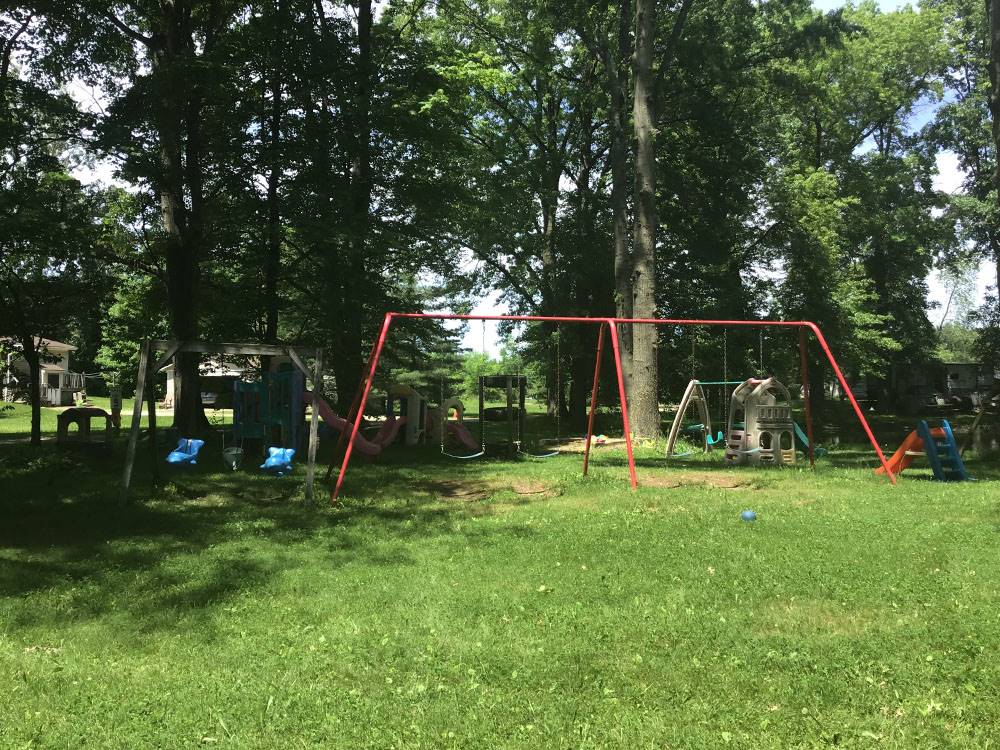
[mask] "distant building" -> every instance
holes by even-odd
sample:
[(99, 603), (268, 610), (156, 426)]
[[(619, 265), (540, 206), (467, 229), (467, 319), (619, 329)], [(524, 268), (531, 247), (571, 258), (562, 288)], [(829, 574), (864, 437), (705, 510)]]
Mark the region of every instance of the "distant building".
[[(856, 377), (849, 380), (854, 396), (861, 401), (869, 399), (870, 395), (888, 391), (894, 393), (896, 399), (903, 399), (918, 404), (930, 402), (936, 399), (942, 404), (956, 398), (966, 398), (975, 394), (988, 395), (1000, 377), (991, 366), (972, 362), (933, 363), (922, 367), (914, 365), (908, 368), (897, 368), (894, 381), (887, 383), (883, 379), (870, 377)], [(827, 394), (833, 398), (842, 397), (842, 390), (837, 382), (827, 383)]]
[(995, 376), (993, 368), (979, 363), (946, 363), (943, 365), (944, 371), (944, 378), (943, 389), (948, 395), (957, 396), (965, 396), (975, 392), (988, 391), (993, 387)]
[[(73, 405), (76, 401), (77, 394), (85, 390), (84, 375), (70, 371), (70, 354), (77, 349), (72, 345), (48, 339), (34, 337), (34, 343), (42, 356), (40, 389), (41, 403), (48, 406), (62, 406)], [(16, 398), (26, 399), (30, 382), (28, 362), (21, 355), (9, 354), (5, 366), (3, 378), (3, 400), (12, 402)]]
[[(221, 362), (211, 359), (206, 359), (201, 362), (199, 369), (202, 403), (207, 406), (215, 406), (220, 395), (232, 393), (234, 381), (242, 379), (245, 369), (230, 363)], [(179, 387), (175, 363), (171, 362), (163, 370), (167, 377), (166, 393), (163, 403), (164, 407), (173, 407)]]

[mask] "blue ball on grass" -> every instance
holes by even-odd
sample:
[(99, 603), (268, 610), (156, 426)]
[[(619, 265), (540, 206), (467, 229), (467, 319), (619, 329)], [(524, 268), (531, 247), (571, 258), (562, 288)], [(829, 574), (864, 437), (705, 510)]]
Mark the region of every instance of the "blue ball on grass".
[(757, 516), (753, 510), (748, 509), (741, 512), (741, 516), (742, 520), (746, 522), (752, 522), (756, 520)]

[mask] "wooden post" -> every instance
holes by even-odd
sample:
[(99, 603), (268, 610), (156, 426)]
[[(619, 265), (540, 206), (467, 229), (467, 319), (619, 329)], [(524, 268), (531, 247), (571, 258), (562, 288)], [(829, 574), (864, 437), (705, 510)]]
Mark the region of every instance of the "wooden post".
[[(511, 445), (509, 450), (514, 451), (519, 450), (521, 446), (514, 444), (514, 431), (513, 408), (512, 377), (507, 374), (506, 381), (506, 398), (507, 412), (508, 434), (508, 439)], [(518, 435), (519, 441), (523, 441), (523, 435)]]
[(126, 505), (140, 427), (145, 383), (150, 352), (150, 342), (146, 341), (141, 345), (137, 377), (135, 397), (129, 440), (126, 451), (126, 458), (120, 488), (119, 506)]
[(518, 430), (523, 446), (525, 429), (526, 378), (527, 377), (520, 374), (518, 377)]
[(319, 403), (323, 374), (323, 349), (317, 349), (313, 380), (308, 452), (308, 458), (305, 495), (306, 501), (312, 503), (314, 497), (313, 490), (316, 456), (318, 441)]
[(480, 439), (481, 449), (485, 452), (486, 440), (484, 410), (485, 405), (484, 388), (484, 376), (480, 375), (479, 380), (479, 419)]
[[(150, 381), (148, 389), (146, 388), (148, 395), (148, 427), (149, 449), (151, 464), (151, 480), (154, 485), (158, 485), (160, 480), (158, 457), (158, 450), (156, 428), (156, 407), (155, 384)], [(155, 376), (156, 372), (149, 372), (149, 377)]]
[(964, 454), (971, 445), (973, 441), (975, 433), (979, 427), (979, 425), (986, 413), (986, 405), (982, 404), (979, 411), (972, 424), (966, 436), (960, 449), (959, 456), (964, 458)]

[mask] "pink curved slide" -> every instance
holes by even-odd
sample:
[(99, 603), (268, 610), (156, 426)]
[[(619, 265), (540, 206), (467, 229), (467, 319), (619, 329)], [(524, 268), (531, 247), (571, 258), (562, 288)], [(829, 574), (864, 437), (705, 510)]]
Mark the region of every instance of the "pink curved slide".
[(466, 448), (473, 451), (479, 450), (480, 446), (472, 436), (467, 428), (460, 422), (447, 421), (446, 426), (449, 433), (453, 436)]
[[(371, 440), (366, 439), (360, 432), (355, 436), (354, 448), (365, 455), (373, 457), (378, 456), (384, 447), (391, 444), (406, 421), (405, 417), (399, 418), (392, 416), (383, 423), (375, 437)], [(318, 398), (318, 411), (320, 416), (327, 425), (340, 432), (352, 430), (352, 424), (335, 413), (323, 398)], [(305, 403), (312, 404), (312, 393), (304, 390), (302, 397)]]

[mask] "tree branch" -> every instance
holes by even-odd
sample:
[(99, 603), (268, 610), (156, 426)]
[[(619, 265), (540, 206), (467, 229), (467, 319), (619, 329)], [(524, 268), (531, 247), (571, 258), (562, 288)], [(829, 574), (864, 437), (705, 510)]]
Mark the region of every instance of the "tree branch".
[(675, 18), (671, 34), (662, 53), (660, 67), (657, 72), (653, 87), (654, 92), (660, 88), (666, 71), (671, 67), (678, 43), (691, 7), (694, 0), (683, 0), (682, 5)]
[(109, 21), (121, 32), (134, 41), (140, 43), (149, 48), (153, 47), (153, 38), (145, 36), (133, 29), (123, 22), (109, 10), (104, 15), (105, 19)]
[(34, 14), (30, 13), (13, 34), (4, 46), (2, 63), (0, 63), (0, 93), (5, 87), (5, 83), (9, 72), (9, 68), (14, 46), (18, 38), (25, 32), (34, 16)]

